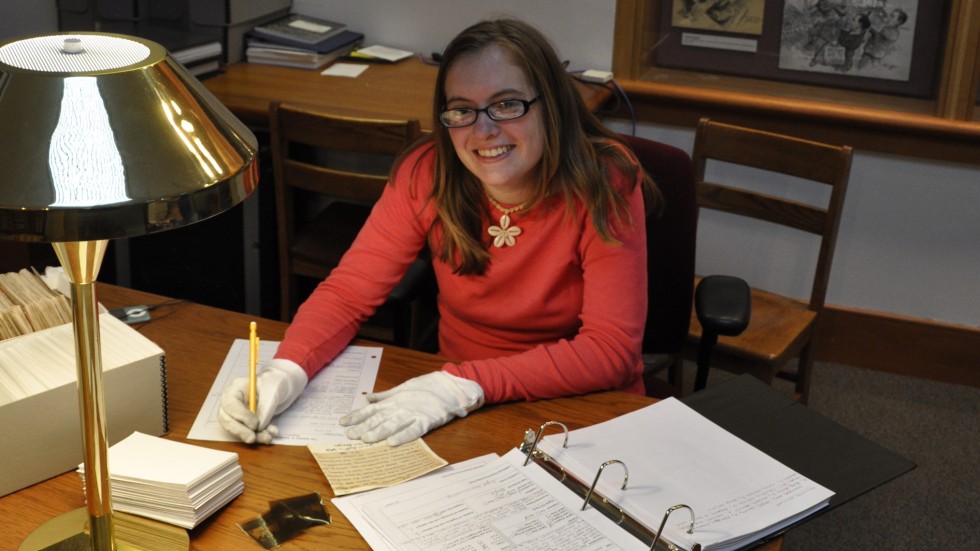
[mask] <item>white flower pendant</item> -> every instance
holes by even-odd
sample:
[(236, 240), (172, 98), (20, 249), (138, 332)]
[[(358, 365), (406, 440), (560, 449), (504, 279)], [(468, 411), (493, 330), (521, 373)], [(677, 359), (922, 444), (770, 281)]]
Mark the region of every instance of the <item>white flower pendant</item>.
[(510, 218), (508, 214), (503, 214), (499, 221), (499, 226), (491, 225), (488, 229), (489, 234), (494, 237), (493, 244), (499, 248), (506, 246), (515, 246), (515, 236), (520, 235), (522, 230), (516, 226), (510, 226)]

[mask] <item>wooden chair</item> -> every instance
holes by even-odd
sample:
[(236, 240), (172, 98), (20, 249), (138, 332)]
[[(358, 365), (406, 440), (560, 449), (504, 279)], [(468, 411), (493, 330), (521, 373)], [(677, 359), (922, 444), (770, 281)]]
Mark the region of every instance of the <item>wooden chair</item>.
[[(762, 131), (719, 123), (702, 118), (698, 124), (692, 158), (698, 189), (698, 202), (701, 209), (712, 209), (774, 223), (817, 235), (821, 238), (809, 300), (799, 300), (754, 288), (750, 289), (751, 317), (745, 330), (736, 336), (720, 336), (713, 354), (712, 366), (735, 372), (750, 372), (770, 384), (775, 376), (795, 381), (796, 397), (805, 403), (808, 398), (813, 360), (812, 340), (823, 310), (842, 207), (851, 166), (852, 150), (849, 146), (835, 146)], [(708, 161), (721, 161), (808, 180), (800, 185), (828, 185), (830, 192), (825, 206), (815, 206), (705, 180), (705, 168)], [(700, 343), (702, 328), (696, 313), (692, 316), (689, 342)], [(796, 369), (788, 372), (784, 368), (792, 358), (799, 358)]]
[[(316, 283), (324, 278), (335, 268), (363, 225), (373, 205), (382, 194), (393, 160), (422, 134), (417, 120), (386, 120), (337, 116), (296, 105), (275, 102), (270, 107), (271, 139), (275, 181), (281, 294), (281, 320), (290, 321), (297, 307)], [(430, 263), (420, 257), (412, 266), (374, 318), (362, 326), (360, 336), (418, 349), (427, 332), (422, 327), (435, 326), (435, 321), (425, 319), (427, 307), (422, 301), (434, 287)], [(385, 323), (376, 323), (382, 318), (388, 319)]]
[[(645, 366), (644, 379), (649, 396), (680, 395), (683, 387), (683, 366), (685, 347), (690, 323), (694, 285), (696, 234), (698, 211), (691, 158), (684, 150), (648, 139), (624, 135), (623, 139), (630, 145), (641, 164), (659, 188), (663, 207), (649, 212), (646, 220), (648, 289), (648, 310), (642, 348)], [(669, 388), (655, 377), (667, 369)]]

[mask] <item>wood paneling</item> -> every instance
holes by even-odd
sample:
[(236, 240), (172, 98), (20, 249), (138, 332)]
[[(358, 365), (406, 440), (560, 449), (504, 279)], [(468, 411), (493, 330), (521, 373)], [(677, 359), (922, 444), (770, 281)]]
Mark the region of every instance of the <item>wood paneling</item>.
[(815, 354), (819, 361), (826, 361), (980, 388), (980, 328), (953, 325), (912, 318), (828, 305), (824, 310), (823, 323), (817, 330)]

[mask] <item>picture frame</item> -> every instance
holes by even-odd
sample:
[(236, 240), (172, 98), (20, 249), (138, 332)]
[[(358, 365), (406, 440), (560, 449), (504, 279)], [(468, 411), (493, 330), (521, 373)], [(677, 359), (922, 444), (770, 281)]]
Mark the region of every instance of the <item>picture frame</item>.
[[(937, 97), (949, 11), (949, 0), (662, 0), (659, 4), (657, 38), (652, 54), (653, 66), (878, 93), (930, 99)], [(889, 16), (897, 9), (905, 13), (906, 20), (899, 24), (887, 47), (881, 46)], [(708, 13), (719, 5), (743, 9), (741, 24), (735, 24), (736, 18), (723, 19)], [(761, 31), (751, 19), (762, 12)], [(860, 36), (844, 37), (852, 26)], [(877, 47), (868, 39), (876, 32)], [(727, 26), (715, 25), (714, 19), (720, 20)]]

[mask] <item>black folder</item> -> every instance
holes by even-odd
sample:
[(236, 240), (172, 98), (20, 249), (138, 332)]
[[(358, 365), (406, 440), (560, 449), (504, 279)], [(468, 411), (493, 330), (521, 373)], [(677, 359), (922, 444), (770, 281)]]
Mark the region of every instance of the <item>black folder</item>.
[(852, 431), (749, 375), (741, 375), (685, 397), (681, 400), (703, 416), (799, 473), (835, 492), (822, 513), (841, 505), (915, 468), (915, 463)]

